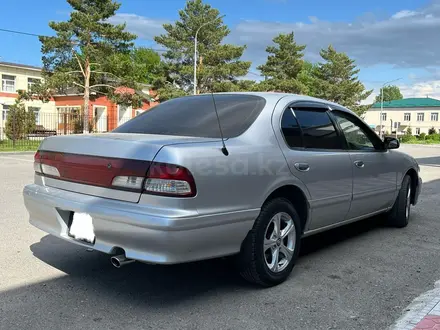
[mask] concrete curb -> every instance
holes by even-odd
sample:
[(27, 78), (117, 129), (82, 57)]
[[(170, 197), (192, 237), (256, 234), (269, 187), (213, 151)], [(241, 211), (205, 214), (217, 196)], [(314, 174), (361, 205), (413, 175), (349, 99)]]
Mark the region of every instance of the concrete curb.
[(407, 312), (398, 319), (394, 325), (393, 325), (388, 329), (392, 330), (409, 330), (414, 329), (419, 322), (426, 316), (432, 314), (437, 315), (440, 311), (438, 310), (440, 307), (440, 281), (435, 282), (435, 288), (425, 293), (413, 300), (413, 302), (408, 306), (406, 310)]
[(0, 156), (5, 155), (20, 155), (20, 154), (25, 155), (29, 155), (33, 154), (32, 155), (36, 153), (36, 151), (10, 151), (12, 152), (6, 151), (4, 152), (0, 151)]

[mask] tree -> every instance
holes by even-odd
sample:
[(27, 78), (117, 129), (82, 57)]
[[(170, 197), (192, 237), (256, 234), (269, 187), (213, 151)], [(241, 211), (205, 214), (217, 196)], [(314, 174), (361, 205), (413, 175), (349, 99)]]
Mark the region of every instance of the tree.
[(432, 135), (437, 133), (436, 129), (434, 128), (436, 127), (431, 127), (428, 132), (428, 135)]
[(13, 140), (14, 144), (16, 140), (18, 140), (26, 138), (28, 134), (35, 130), (36, 126), (35, 121), (35, 114), (31, 111), (26, 111), (25, 106), (19, 98), (17, 98), (14, 105), (10, 106), (5, 126), (5, 132), (8, 139)]
[(345, 53), (337, 52), (331, 45), (326, 49), (321, 50), (320, 54), (325, 62), (319, 63), (317, 71), (316, 92), (316, 96), (342, 105), (351, 109), (359, 115), (362, 115), (371, 106), (367, 105), (361, 105), (361, 101), (365, 100), (372, 92), (372, 90), (365, 90), (365, 86), (360, 82), (357, 75), (360, 71), (355, 64), (354, 60), (349, 58)]
[[(383, 101), (386, 102), (403, 99), (403, 96), (398, 86), (392, 85), (388, 86), (386, 86), (382, 88), (383, 97)], [(381, 97), (381, 93), (378, 94), (375, 99), (375, 103), (380, 103), (382, 99)]]
[(158, 53), (151, 49), (140, 47), (132, 49), (129, 53), (123, 52), (116, 52), (110, 55), (104, 66), (105, 71), (111, 71), (116, 76), (121, 77), (125, 76), (130, 78), (130, 80), (138, 83), (149, 84), (153, 84), (158, 79), (161, 61), (160, 56)]
[(408, 126), (408, 127), (406, 131), (406, 135), (411, 135), (412, 137), (412, 130), (411, 126)]
[(198, 92), (202, 93), (224, 91), (227, 82), (234, 84), (239, 84), (238, 77), (246, 75), (252, 63), (239, 60), (246, 47), (222, 43), (223, 39), (229, 35), (230, 31), (219, 15), (219, 11), (204, 3), (200, 0), (187, 1), (185, 8), (179, 11), (180, 19), (173, 24), (164, 24), (165, 34), (155, 37), (155, 41), (167, 49), (163, 56), (165, 62), (162, 68), (162, 76), (166, 79), (160, 79), (155, 84), (158, 89), (159, 99), (164, 100), (164, 90), (168, 95), (176, 93), (176, 89), (180, 90), (177, 94), (190, 94), (193, 88), (194, 38), (198, 30), (197, 63)]
[(318, 68), (319, 68), (318, 64), (313, 63), (308, 61), (304, 61), (301, 70), (297, 76), (297, 80), (301, 82), (305, 87), (305, 89), (304, 94), (315, 97), (316, 96), (318, 92), (317, 88), (318, 88), (317, 78), (318, 74)]
[(40, 94), (43, 98), (47, 98), (47, 93), (62, 92), (74, 86), (84, 94), (84, 133), (88, 132), (89, 118), (89, 104), (91, 92), (108, 95), (113, 94), (117, 86), (123, 85), (129, 87), (136, 87), (134, 81), (121, 72), (121, 76), (114, 75), (107, 60), (115, 53), (128, 54), (133, 45), (133, 41), (136, 36), (125, 31), (125, 25), (114, 25), (109, 23), (108, 19), (113, 16), (119, 8), (120, 4), (111, 0), (67, 0), (73, 10), (68, 21), (58, 22), (50, 22), (49, 25), (55, 32), (57, 36), (39, 37), (42, 44), (43, 62), (43, 74), (45, 82), (42, 86), (37, 86), (33, 92)]
[(266, 80), (261, 83), (261, 89), (271, 91), (275, 91), (295, 93), (307, 93), (307, 87), (304, 81), (299, 80), (298, 78), (304, 65), (303, 57), (306, 46), (304, 45), (298, 45), (295, 41), (293, 32), (287, 34), (280, 34), (273, 39), (273, 41), (277, 46), (267, 46), (266, 51), (271, 55), (269, 55), (265, 64), (259, 66), (258, 68), (266, 79)]

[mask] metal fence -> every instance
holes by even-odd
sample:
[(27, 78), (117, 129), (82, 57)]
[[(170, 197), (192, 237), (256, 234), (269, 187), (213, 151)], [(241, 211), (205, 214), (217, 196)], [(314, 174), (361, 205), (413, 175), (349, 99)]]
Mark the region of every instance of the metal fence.
[[(3, 119), (0, 123), (0, 151), (17, 150), (36, 150), (43, 139), (50, 136), (77, 134), (82, 134), (84, 126), (84, 116), (74, 113), (40, 113), (38, 116), (30, 120), (24, 117), (12, 116)], [(89, 133), (101, 133), (108, 132), (112, 130), (131, 119), (126, 117), (118, 118), (102, 115), (88, 118)]]

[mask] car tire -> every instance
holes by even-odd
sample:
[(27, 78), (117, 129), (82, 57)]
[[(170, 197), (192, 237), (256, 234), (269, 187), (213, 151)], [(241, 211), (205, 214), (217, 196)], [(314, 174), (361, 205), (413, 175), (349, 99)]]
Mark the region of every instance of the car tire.
[(407, 226), (409, 221), (411, 208), (411, 194), (412, 196), (411, 178), (408, 174), (403, 178), (402, 184), (395, 202), (391, 210), (387, 216), (387, 224), (391, 226), (399, 228), (403, 228)]
[[(242, 245), (241, 251), (237, 259), (239, 270), (243, 278), (252, 283), (267, 287), (273, 286), (281, 283), (287, 279), (291, 272), (295, 264), (299, 254), (300, 242), (302, 232), (299, 216), (292, 204), (286, 198), (276, 198), (264, 204), (257, 219), (256, 220), (252, 229), (248, 234)], [(276, 227), (279, 222), (278, 230)]]

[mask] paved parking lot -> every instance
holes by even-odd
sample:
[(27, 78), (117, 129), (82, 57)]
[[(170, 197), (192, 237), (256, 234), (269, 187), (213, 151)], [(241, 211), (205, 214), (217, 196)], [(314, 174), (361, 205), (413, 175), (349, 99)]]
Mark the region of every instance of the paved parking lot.
[(413, 209), (412, 221), (407, 228), (400, 230), (382, 226), (378, 217), (303, 240), (301, 257), (292, 275), (286, 283), (270, 289), (259, 289), (247, 284), (231, 270), (228, 260), (216, 260), (176, 266), (153, 266), (136, 263), (119, 270), (111, 267), (108, 256), (97, 252), (90, 252), (45, 234), (29, 225), (21, 194), (23, 185), (33, 180), (32, 155), (0, 155), (0, 329), (231, 329), (384, 329), (395, 321), (415, 297), (430, 289), (440, 277), (440, 156), (440, 147), (406, 146), (402, 150), (415, 156), (421, 165), (425, 184), (419, 205)]

